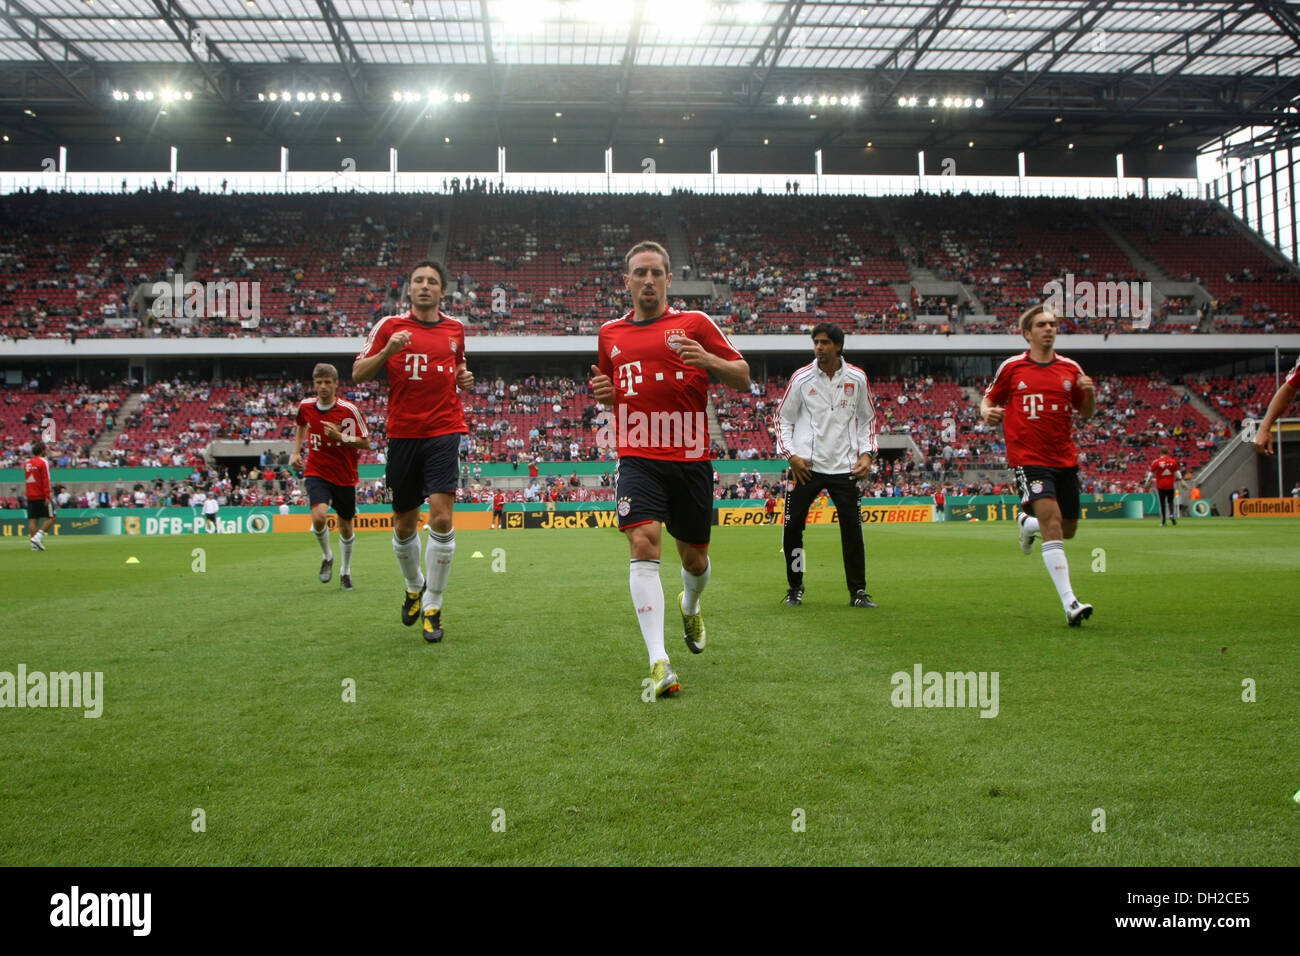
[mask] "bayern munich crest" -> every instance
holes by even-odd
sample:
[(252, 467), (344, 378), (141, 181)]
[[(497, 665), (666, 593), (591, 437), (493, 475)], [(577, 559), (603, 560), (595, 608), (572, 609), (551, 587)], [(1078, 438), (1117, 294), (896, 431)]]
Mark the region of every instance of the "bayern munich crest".
[(844, 384), (843, 390), (846, 397), (853, 397), (855, 390), (855, 384), (850, 382)]
[(617, 512), (620, 517), (626, 517), (630, 512), (631, 508), (630, 499), (626, 498), (623, 498), (619, 500), (617, 507)]
[(1036, 481), (1030, 485), (1031, 492), (1035, 495), (1040, 494), (1043, 490), (1043, 486), (1042, 482)]
[(686, 329), (680, 328), (670, 329), (664, 331), (664, 340), (667, 347), (676, 351), (680, 346), (679, 339), (687, 337)]

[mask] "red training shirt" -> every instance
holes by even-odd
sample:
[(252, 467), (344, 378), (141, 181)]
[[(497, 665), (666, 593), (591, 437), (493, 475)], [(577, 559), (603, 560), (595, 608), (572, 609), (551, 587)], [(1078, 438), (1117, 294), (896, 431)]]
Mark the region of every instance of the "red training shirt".
[(1172, 457), (1162, 455), (1154, 460), (1150, 466), (1150, 473), (1155, 477), (1157, 490), (1173, 490), (1175, 486), (1175, 476), (1179, 469), (1178, 461)]
[(731, 361), (743, 358), (709, 316), (695, 311), (679, 312), (670, 308), (647, 324), (632, 322), (633, 311), (600, 327), (598, 339), (599, 370), (613, 381), (616, 393), (612, 410), (619, 457), (636, 457), (672, 461), (709, 461), (709, 442), (706, 411), (709, 373), (684, 363), (669, 342), (679, 337), (691, 338), (715, 356)]
[(992, 403), (1005, 408), (1003, 423), (1008, 466), (1016, 467), (1029, 465), (1068, 469), (1077, 465), (1078, 455), (1072, 436), (1073, 411), (1083, 405), (1084, 392), (1075, 384), (1084, 371), (1077, 363), (1059, 354), (1046, 364), (1034, 362), (1026, 351), (1003, 362), (985, 393)]
[(1300, 390), (1300, 359), (1287, 374), (1286, 383), (1294, 389)]
[(49, 462), (44, 458), (39, 456), (33, 456), (25, 462), (24, 469), (26, 485), (26, 496), (29, 501), (47, 501), (52, 499)]
[(392, 438), (429, 438), (449, 434), (460, 434), (468, 431), (455, 383), (457, 365), (465, 361), (465, 341), (464, 328), (461, 322), (441, 312), (439, 321), (431, 324), (422, 322), (409, 312), (403, 315), (385, 316), (372, 328), (358, 359), (371, 357), (381, 352), (394, 333), (405, 330), (412, 332), (412, 339), (405, 348), (388, 359), (385, 366), (390, 386), (387, 420), (387, 437)]
[(323, 425), (327, 422), (333, 423), (346, 437), (368, 437), (368, 432), (363, 416), (354, 404), (336, 396), (335, 402), (326, 410), (321, 409), (316, 398), (303, 399), (299, 405), (295, 419), (297, 426), (306, 426), (308, 430), (304, 438), (304, 449), (306, 453), (305, 476), (316, 476), (338, 486), (355, 486), (358, 482), (358, 464), (361, 450), (326, 436)]

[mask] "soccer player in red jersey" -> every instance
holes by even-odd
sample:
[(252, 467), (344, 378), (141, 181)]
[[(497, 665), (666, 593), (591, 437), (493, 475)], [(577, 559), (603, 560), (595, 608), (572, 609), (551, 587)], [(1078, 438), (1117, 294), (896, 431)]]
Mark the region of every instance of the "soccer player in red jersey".
[(38, 439), (32, 443), (32, 455), (24, 464), (30, 544), (33, 551), (44, 551), (43, 536), (53, 525), (55, 518), (54, 499), (51, 486), (49, 462), (43, 457), (46, 447), (43, 440)]
[(1002, 363), (981, 402), (981, 416), (989, 425), (1003, 423), (1007, 461), (1014, 471), (1023, 511), (1019, 516), (1021, 551), (1030, 555), (1035, 535), (1042, 534), (1041, 556), (1061, 599), (1070, 626), (1078, 626), (1093, 613), (1092, 606), (1078, 601), (1071, 587), (1063, 540), (1075, 537), (1079, 516), (1078, 452), (1072, 437), (1073, 415), (1076, 410), (1086, 421), (1096, 410), (1095, 384), (1076, 362), (1054, 352), (1058, 318), (1040, 304), (1023, 312), (1019, 325), (1030, 348)]
[(1258, 426), (1254, 443), (1259, 454), (1273, 455), (1273, 444), (1272, 429), (1276, 421), (1281, 417), (1294, 401), (1300, 389), (1300, 359), (1288, 374), (1286, 379), (1278, 388), (1270, 402), (1264, 418)]
[(749, 389), (749, 366), (709, 316), (698, 311), (679, 312), (669, 307), (667, 290), (672, 278), (669, 254), (660, 244), (640, 241), (626, 254), (624, 282), (634, 304), (630, 313), (602, 325), (598, 338), (598, 364), (592, 367), (591, 389), (597, 400), (611, 407), (599, 441), (617, 446), (618, 460), (615, 479), (619, 527), (627, 536), (630, 549), (630, 590), (641, 633), (648, 652), (656, 696), (681, 689), (664, 647), (664, 593), (659, 574), (662, 522), (675, 540), (682, 567), (683, 592), (677, 596), (686, 644), (693, 653), (703, 653), (707, 637), (698, 601), (711, 575), (708, 555), (713, 505), (713, 491), (706, 407), (710, 372), (734, 390)]
[(1175, 481), (1182, 478), (1178, 461), (1172, 457), (1172, 450), (1168, 445), (1161, 448), (1161, 455), (1152, 461), (1143, 483), (1150, 482), (1154, 477), (1160, 505), (1162, 527), (1166, 525), (1166, 515), (1175, 527), (1176, 526), (1175, 493)]
[[(475, 380), (466, 366), (463, 323), (439, 310), (446, 288), (446, 269), (437, 261), (425, 260), (413, 266), (408, 283), (411, 310), (405, 314), (383, 317), (371, 330), (353, 366), (353, 380), (364, 383), (386, 370), (390, 388), (387, 419), (388, 457), (385, 482), (393, 497), (394, 525), (393, 547), (407, 587), (400, 617), (407, 626), (422, 617), (422, 631), (426, 642), (442, 641), (441, 607), (455, 549), (453, 509), (458, 474), (460, 437), (468, 431), (457, 389), (468, 390)], [(422, 572), (418, 527), (420, 508), (426, 499), (429, 505), (429, 535)]]
[(340, 570), (341, 590), (353, 591), (350, 569), (354, 540), (353, 520), (356, 512), (356, 491), (360, 450), (370, 448), (369, 434), (362, 414), (354, 404), (337, 396), (338, 372), (332, 364), (318, 363), (313, 370), (314, 398), (303, 399), (298, 406), (295, 422), (297, 430), (290, 466), (295, 471), (301, 466), (304, 442), (308, 448), (305, 483), (312, 514), (312, 533), (316, 536), (323, 555), (319, 576), (321, 583), (330, 582), (334, 561), (326, 515), (332, 504), (339, 518), (339, 539), (342, 555)]
[(492, 503), (493, 511), (491, 525), (491, 529), (504, 529), (504, 513), (505, 495), (499, 488), (494, 494)]

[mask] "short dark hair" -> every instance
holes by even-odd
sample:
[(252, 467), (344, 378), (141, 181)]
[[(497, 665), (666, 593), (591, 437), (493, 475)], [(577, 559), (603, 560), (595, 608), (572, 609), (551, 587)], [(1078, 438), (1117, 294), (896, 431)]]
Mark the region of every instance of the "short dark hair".
[(325, 377), (338, 380), (339, 376), (335, 366), (328, 363), (318, 363), (313, 370), (313, 379), (320, 377)]
[(440, 283), (445, 293), (447, 289), (447, 275), (446, 270), (442, 263), (436, 260), (430, 259), (420, 260), (408, 270), (407, 283), (409, 285), (415, 271), (421, 268), (430, 267), (434, 269), (438, 272), (440, 279)]
[(818, 334), (825, 334), (837, 348), (841, 353), (843, 350), (845, 337), (842, 328), (837, 325), (823, 322), (818, 324), (812, 329), (811, 336), (815, 341)]
[(635, 254), (647, 251), (656, 252), (662, 257), (666, 274), (671, 272), (671, 264), (669, 255), (666, 249), (657, 242), (646, 240), (637, 243), (625, 254), (625, 265), (630, 271), (630, 260)]
[(46, 449), (46, 446), (42, 439), (37, 439), (32, 443), (31, 450), (33, 455), (38, 456), (43, 455)]

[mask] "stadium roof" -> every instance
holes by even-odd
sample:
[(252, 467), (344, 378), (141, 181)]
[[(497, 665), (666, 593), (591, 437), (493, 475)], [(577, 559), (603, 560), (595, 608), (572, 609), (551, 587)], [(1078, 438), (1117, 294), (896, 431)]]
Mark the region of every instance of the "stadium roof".
[[(688, 147), (755, 146), (766, 140), (800, 149), (877, 144), (917, 149), (972, 140), (999, 149), (1048, 149), (1069, 139), (1099, 150), (1190, 149), (1240, 126), (1276, 126), (1284, 143), (1300, 125), (1300, 4), (1276, 2), (1165, 2), (1161, 0), (1030, 0), (890, 0), (854, 4), (821, 0), (220, 0), (0, 0), (0, 125), (46, 142), (107, 142), (122, 131), (194, 141), (220, 134), (287, 145), (347, 138), (392, 144), (451, 136), (501, 144), (529, 140), (598, 146), (653, 143), (661, 136)], [(191, 96), (168, 104), (163, 90)]]

